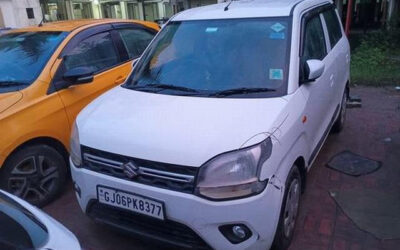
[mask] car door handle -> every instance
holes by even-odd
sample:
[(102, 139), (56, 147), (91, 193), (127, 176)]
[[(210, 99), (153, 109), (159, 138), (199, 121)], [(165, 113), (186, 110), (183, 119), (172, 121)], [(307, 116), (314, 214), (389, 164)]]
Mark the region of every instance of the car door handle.
[(350, 59), (350, 58), (349, 54), (346, 54), (346, 63), (349, 63)]
[(334, 75), (331, 75), (330, 78), (330, 86), (332, 87), (334, 83)]
[(125, 80), (126, 78), (122, 76), (121, 76), (117, 77), (117, 78), (114, 83), (117, 85), (122, 84)]

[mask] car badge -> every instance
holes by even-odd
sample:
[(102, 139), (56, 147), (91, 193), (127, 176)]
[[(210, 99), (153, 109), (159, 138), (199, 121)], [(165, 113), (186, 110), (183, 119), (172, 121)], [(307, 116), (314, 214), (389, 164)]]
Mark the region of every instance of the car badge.
[(131, 162), (129, 162), (122, 165), (122, 167), (123, 171), (127, 177), (131, 179), (139, 175), (139, 171), (138, 173), (139, 168), (133, 163)]

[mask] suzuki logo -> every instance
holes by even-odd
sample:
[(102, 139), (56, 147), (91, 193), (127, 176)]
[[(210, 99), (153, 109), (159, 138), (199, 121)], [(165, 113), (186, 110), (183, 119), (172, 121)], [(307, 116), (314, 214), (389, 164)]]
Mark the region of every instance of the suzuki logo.
[(127, 177), (131, 179), (139, 175), (139, 171), (138, 173), (139, 168), (133, 163), (131, 162), (129, 162), (122, 165), (123, 171)]

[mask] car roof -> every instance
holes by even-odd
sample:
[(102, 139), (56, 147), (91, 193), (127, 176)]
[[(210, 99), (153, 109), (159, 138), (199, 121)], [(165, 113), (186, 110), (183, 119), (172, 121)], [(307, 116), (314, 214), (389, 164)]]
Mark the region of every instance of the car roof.
[[(266, 17), (289, 16), (292, 10), (298, 3), (307, 0), (236, 0), (231, 2), (228, 0), (227, 2), (191, 9), (187, 10), (176, 15), (173, 19), (175, 21), (195, 20), (218, 19), (241, 18)], [(228, 10), (224, 10), (228, 4), (230, 4)], [(326, 0), (321, 0), (321, 2), (329, 2)]]
[(144, 21), (137, 20), (117, 19), (82, 19), (80, 20), (59, 21), (53, 22), (45, 23), (41, 26), (37, 25), (19, 29), (15, 29), (9, 32), (29, 32), (52, 31), (59, 31), (70, 32), (76, 29), (86, 26), (93, 26), (102, 24), (115, 23), (136, 23), (141, 24), (156, 30), (160, 29), (156, 23)]

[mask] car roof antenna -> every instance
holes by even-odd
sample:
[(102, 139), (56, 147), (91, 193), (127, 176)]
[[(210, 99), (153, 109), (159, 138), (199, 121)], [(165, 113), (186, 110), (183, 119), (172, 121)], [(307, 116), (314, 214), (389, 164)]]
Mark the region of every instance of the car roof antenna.
[(229, 9), (229, 7), (234, 0), (230, 0), (230, 1), (227, 5), (226, 7), (225, 5), (224, 11), (228, 11)]

